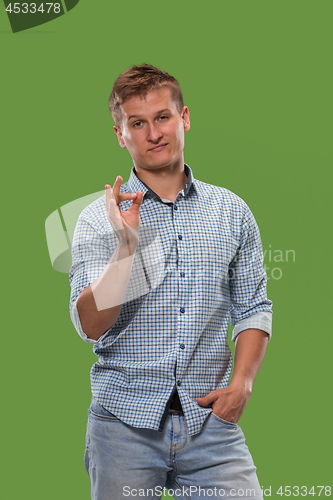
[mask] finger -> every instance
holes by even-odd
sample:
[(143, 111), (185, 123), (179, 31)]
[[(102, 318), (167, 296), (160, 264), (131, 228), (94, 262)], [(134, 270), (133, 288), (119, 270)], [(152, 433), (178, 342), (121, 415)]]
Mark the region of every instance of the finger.
[(135, 198), (136, 197), (136, 193), (119, 193), (119, 198), (120, 202), (128, 200), (131, 200)]
[(115, 200), (114, 196), (113, 191), (110, 185), (106, 184), (105, 187), (105, 201), (107, 212), (109, 212), (110, 202), (112, 200), (116, 201)]
[(116, 202), (118, 206), (120, 202), (119, 199), (119, 194), (122, 183), (122, 179), (123, 180), (121, 176), (117, 176), (112, 189), (114, 197), (116, 201)]
[(106, 209), (108, 210), (109, 205), (112, 198), (112, 194), (111, 186), (107, 184), (105, 186), (105, 197)]
[(197, 398), (197, 401), (199, 405), (204, 406), (208, 406), (212, 403), (217, 400), (218, 396), (216, 393), (216, 391), (213, 391), (209, 393), (209, 394), (202, 398)]

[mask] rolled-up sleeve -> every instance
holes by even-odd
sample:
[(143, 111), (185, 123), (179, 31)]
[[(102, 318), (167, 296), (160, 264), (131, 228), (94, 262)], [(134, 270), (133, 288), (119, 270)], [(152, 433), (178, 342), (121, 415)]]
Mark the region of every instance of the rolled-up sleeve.
[(259, 229), (252, 213), (246, 205), (240, 236), (240, 244), (236, 255), (229, 269), (230, 297), (231, 301), (230, 314), (230, 322), (234, 327), (232, 335), (232, 341), (234, 341), (239, 333), (244, 330), (250, 328), (263, 330), (268, 334), (270, 340), (272, 332), (272, 303), (267, 297), (267, 276), (263, 264), (263, 256), (262, 247)]

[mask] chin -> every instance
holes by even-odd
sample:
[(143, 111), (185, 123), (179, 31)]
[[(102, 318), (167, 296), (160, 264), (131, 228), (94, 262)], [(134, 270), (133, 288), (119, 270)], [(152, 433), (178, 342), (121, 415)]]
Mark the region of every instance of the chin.
[(144, 166), (147, 168), (152, 169), (161, 168), (169, 166), (173, 162), (169, 159), (156, 159), (155, 162), (148, 163)]

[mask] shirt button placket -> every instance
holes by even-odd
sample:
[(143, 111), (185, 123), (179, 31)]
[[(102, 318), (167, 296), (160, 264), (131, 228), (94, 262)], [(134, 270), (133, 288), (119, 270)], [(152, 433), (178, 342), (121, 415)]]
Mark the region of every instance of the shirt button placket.
[(178, 274), (179, 292), (178, 301), (179, 307), (177, 340), (178, 340), (177, 370), (176, 374), (177, 384), (179, 386), (181, 385), (180, 378), (181, 380), (183, 366), (182, 362), (183, 354), (185, 348), (184, 337), (186, 317), (186, 307), (185, 303), (186, 289), (186, 283), (184, 279), (185, 275), (184, 269), (186, 261), (185, 262), (186, 254), (186, 239), (184, 236), (183, 229), (181, 225), (182, 220), (181, 217), (181, 211), (177, 205), (174, 205), (174, 218), (175, 230), (177, 237), (178, 261)]

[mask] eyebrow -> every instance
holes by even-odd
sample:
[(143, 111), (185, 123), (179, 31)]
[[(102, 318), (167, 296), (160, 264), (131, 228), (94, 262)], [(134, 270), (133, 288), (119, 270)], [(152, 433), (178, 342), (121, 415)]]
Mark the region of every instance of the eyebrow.
[[(157, 116), (166, 112), (170, 112), (171, 111), (167, 108), (166, 108), (162, 110), (161, 110), (156, 113), (156, 117)], [(128, 121), (133, 118), (141, 118), (141, 115), (132, 115), (128, 117), (127, 121)]]

